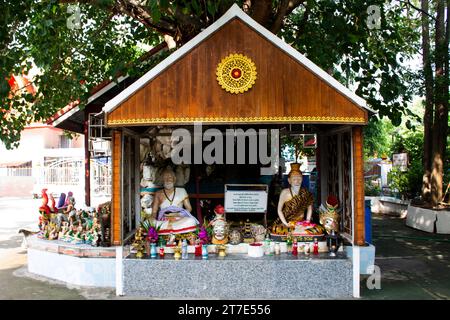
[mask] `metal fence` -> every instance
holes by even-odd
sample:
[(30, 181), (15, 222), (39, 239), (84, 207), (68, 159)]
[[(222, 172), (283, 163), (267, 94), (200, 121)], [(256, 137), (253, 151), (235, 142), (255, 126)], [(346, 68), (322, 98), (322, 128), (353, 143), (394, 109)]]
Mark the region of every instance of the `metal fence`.
[(0, 168), (0, 176), (13, 176), (17, 177), (22, 176), (32, 176), (32, 167), (7, 167), (3, 168)]
[[(42, 168), (40, 176), (40, 184), (46, 188), (54, 190), (62, 189), (66, 190), (71, 188), (84, 189), (85, 181), (85, 173), (84, 160), (80, 160), (66, 160), (56, 161)], [(90, 171), (91, 175), (90, 179), (92, 195), (109, 196), (111, 195), (112, 187), (112, 177), (111, 164), (95, 160), (90, 161)]]
[(40, 169), (39, 182), (40, 184), (48, 186), (77, 185), (83, 182), (83, 161), (80, 157), (79, 159), (67, 159), (55, 160), (44, 163), (46, 164)]
[(112, 192), (112, 170), (111, 163), (105, 163), (95, 160), (91, 160), (90, 166), (91, 172), (90, 180), (91, 184), (91, 192), (93, 195), (110, 196)]

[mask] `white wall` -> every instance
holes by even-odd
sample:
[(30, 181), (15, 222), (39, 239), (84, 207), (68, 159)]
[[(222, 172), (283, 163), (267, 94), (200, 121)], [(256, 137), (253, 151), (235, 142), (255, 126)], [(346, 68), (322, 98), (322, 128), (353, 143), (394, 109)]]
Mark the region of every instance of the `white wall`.
[[(32, 177), (6, 177), (4, 176), (0, 178), (0, 196), (30, 196), (32, 192), (40, 191), (41, 186), (36, 185), (41, 181), (40, 177), (42, 173), (41, 169), (44, 165), (44, 160), (46, 157), (61, 158), (84, 158), (84, 136), (80, 135), (72, 141), (70, 148), (59, 148), (60, 144), (60, 138), (64, 132), (63, 130), (46, 125), (35, 124), (28, 127), (22, 132), (19, 147), (12, 150), (7, 150), (4, 144), (0, 141), (0, 163), (23, 162), (32, 162)], [(84, 197), (84, 192), (79, 191), (80, 197)], [(15, 188), (8, 188), (11, 184), (15, 185)], [(83, 190), (84, 185), (79, 187)]]

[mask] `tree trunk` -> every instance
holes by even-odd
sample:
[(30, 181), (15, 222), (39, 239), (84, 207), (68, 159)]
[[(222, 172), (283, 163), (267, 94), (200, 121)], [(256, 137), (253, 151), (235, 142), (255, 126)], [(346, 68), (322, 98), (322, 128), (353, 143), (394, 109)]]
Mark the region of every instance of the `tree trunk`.
[(438, 206), (443, 197), (443, 181), (445, 154), (447, 140), (448, 122), (448, 79), (445, 79), (445, 66), (449, 57), (448, 52), (448, 44), (446, 43), (445, 20), (445, 0), (438, 0), (436, 3), (436, 22), (435, 27), (436, 31), (435, 38), (435, 64), (436, 68), (435, 73), (435, 109), (433, 129), (432, 165), (431, 178), (431, 200), (434, 207)]
[(425, 96), (424, 128), (424, 138), (423, 161), (423, 170), (422, 199), (426, 202), (431, 202), (431, 185), (430, 181), (431, 167), (431, 141), (432, 137), (431, 128), (433, 124), (433, 77), (430, 58), (430, 47), (429, 24), (429, 19), (427, 15), (429, 9), (428, 6), (428, 0), (421, 0), (422, 18), (422, 39), (423, 61)]

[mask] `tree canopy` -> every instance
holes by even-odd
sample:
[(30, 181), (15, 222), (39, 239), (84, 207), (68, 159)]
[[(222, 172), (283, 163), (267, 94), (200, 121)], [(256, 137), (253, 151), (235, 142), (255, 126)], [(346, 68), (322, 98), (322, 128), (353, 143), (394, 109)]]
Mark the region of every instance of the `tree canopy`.
[[(79, 100), (81, 106), (86, 102), (92, 89), (102, 81), (114, 79), (120, 74), (143, 74), (172, 51), (148, 55), (149, 49), (172, 38), (178, 48), (220, 17), (235, 2), (254, 19), (287, 42), (344, 84), (354, 89), (381, 117), (388, 116), (396, 126), (400, 123), (402, 115), (412, 115), (407, 106), (411, 99), (415, 78), (404, 62), (418, 51), (418, 15), (404, 2), (333, 0), (278, 0), (241, 1), (177, 0), (82, 0), (78, 1), (34, 0), (0, 0), (0, 59), (1, 63), (0, 74), (0, 138), (9, 149), (16, 146), (25, 125), (33, 121), (45, 120), (72, 101)], [(39, 71), (33, 80), (38, 92), (34, 96), (23, 91), (12, 93), (8, 84), (11, 75), (28, 74), (34, 63)]]

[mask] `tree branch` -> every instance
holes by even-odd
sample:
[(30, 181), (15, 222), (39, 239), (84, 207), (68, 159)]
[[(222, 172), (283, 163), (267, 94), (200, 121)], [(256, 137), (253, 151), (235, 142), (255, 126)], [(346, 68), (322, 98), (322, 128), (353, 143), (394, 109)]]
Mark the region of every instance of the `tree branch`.
[(117, 0), (115, 7), (118, 12), (125, 14), (141, 22), (144, 26), (157, 32), (161, 34), (166, 34), (170, 35), (174, 37), (176, 33), (176, 29), (175, 26), (169, 23), (162, 20), (158, 23), (155, 23), (152, 18), (148, 11), (143, 7), (141, 5), (139, 1), (131, 0)]
[(301, 20), (298, 25), (298, 34), (303, 34), (307, 21), (309, 17), (310, 12), (310, 8), (309, 6), (305, 6), (305, 11)]
[(419, 8), (411, 3), (410, 0), (405, 1), (399, 0), (400, 3), (404, 3), (404, 4), (408, 5), (414, 9), (426, 15), (430, 18), (436, 21), (436, 18), (428, 13), (429, 12), (422, 10), (424, 9)]
[(285, 17), (287, 16), (296, 8), (301, 4), (305, 2), (307, 0), (282, 0), (279, 5), (275, 16), (274, 21), (271, 27), (271, 31), (275, 34), (278, 33), (283, 25)]

